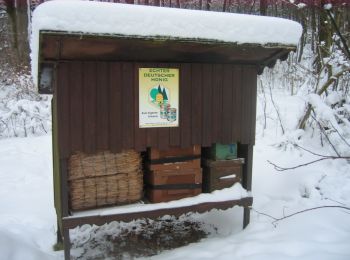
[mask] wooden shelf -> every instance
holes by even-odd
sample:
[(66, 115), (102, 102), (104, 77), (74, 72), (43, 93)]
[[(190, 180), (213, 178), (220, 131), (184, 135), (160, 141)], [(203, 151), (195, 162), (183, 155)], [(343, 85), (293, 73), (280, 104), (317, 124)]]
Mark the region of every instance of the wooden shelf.
[(187, 206), (183, 206), (170, 208), (161, 208), (149, 210), (142, 210), (142, 206), (140, 208), (141, 211), (122, 212), (113, 214), (100, 214), (88, 215), (80, 214), (76, 216), (63, 217), (63, 226), (67, 229), (71, 229), (84, 224), (89, 224), (102, 225), (114, 221), (123, 221), (128, 222), (137, 219), (144, 218), (155, 219), (161, 217), (165, 215), (171, 215), (177, 217), (183, 214), (191, 212), (196, 213), (203, 213), (209, 211), (213, 209), (219, 209), (224, 210), (235, 206), (239, 206), (248, 207), (252, 205), (253, 201), (253, 197), (243, 197), (245, 198), (230, 200), (220, 201), (216, 201), (204, 202)]

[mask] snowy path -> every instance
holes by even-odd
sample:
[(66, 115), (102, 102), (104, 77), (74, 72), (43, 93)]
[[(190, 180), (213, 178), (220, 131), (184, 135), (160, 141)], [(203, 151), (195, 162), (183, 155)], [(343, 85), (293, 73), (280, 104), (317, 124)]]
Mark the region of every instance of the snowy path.
[[(274, 227), (270, 218), (252, 211), (251, 225), (245, 230), (241, 231), (241, 209), (235, 208), (223, 212), (215, 211), (194, 217), (217, 227), (219, 233), (192, 245), (162, 253), (152, 259), (274, 259), (330, 259), (350, 259), (350, 213), (340, 209), (321, 209), (298, 215), (280, 222)], [(63, 259), (62, 252), (52, 252), (52, 246), (55, 241), (55, 213), (53, 207), (51, 152), (51, 136), (0, 140), (0, 259), (8, 260), (39, 259)], [(288, 172), (278, 173), (265, 161), (269, 159), (281, 165), (293, 165), (297, 163), (312, 160), (311, 156), (294, 149), (287, 149), (284, 153), (270, 145), (272, 139), (266, 138), (257, 142), (255, 150), (254, 178), (253, 182), (254, 208), (258, 211), (278, 217), (311, 207), (323, 205), (350, 205), (350, 166), (343, 161), (330, 161)]]

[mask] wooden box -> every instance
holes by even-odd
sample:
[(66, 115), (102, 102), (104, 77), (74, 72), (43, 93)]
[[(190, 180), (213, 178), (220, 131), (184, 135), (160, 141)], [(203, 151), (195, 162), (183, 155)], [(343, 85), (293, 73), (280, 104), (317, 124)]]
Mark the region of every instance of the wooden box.
[(242, 165), (245, 161), (241, 159), (237, 159), (235, 160), (225, 160), (221, 161), (205, 160), (203, 162), (203, 192), (212, 192), (212, 191), (230, 187), (234, 184), (241, 181), (242, 177)]
[(149, 148), (148, 151), (148, 159), (151, 161), (156, 161), (161, 160), (170, 161), (166, 159), (175, 159), (172, 161), (178, 161), (174, 158), (182, 158), (186, 157), (193, 158), (199, 158), (197, 157), (201, 155), (201, 147), (198, 145), (194, 145), (187, 148), (175, 147), (169, 147), (169, 149), (165, 150), (160, 150), (156, 148)]
[(151, 171), (145, 174), (145, 183), (153, 185), (160, 185), (187, 184), (201, 184), (202, 182), (202, 172), (201, 168), (197, 169), (187, 169), (177, 170), (155, 171)]
[(153, 203), (166, 202), (173, 200), (176, 200), (184, 198), (189, 197), (195, 196), (200, 194), (202, 190), (199, 183), (199, 185), (193, 185), (193, 187), (184, 187), (180, 188), (179, 186), (163, 186), (165, 187), (158, 186), (156, 189), (155, 187), (146, 189), (146, 195), (149, 201)]
[(230, 144), (225, 144), (215, 143), (209, 148), (207, 148), (203, 149), (203, 153), (204, 157), (209, 159), (216, 160), (227, 160), (236, 159), (237, 157), (237, 145), (236, 143)]
[(200, 169), (201, 165), (201, 163), (200, 159), (196, 159), (187, 161), (182, 161), (163, 163), (151, 163), (149, 162), (145, 164), (147, 165), (146, 168), (152, 171), (173, 170), (181, 170), (196, 169)]

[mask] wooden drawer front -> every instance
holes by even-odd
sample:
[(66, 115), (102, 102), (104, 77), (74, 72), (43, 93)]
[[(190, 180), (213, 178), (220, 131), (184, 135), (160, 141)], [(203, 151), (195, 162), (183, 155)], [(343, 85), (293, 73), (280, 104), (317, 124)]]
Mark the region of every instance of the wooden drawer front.
[(203, 188), (204, 192), (211, 192), (214, 190), (226, 188), (230, 187), (234, 184), (238, 182), (241, 182), (242, 176), (242, 168), (239, 164), (239, 166), (229, 167), (204, 167), (203, 170)]
[(179, 170), (194, 169), (198, 169), (201, 167), (200, 164), (200, 159), (196, 159), (194, 160), (187, 161), (181, 162), (168, 163), (158, 164), (150, 164), (150, 162), (147, 166), (148, 169), (152, 171), (174, 170)]
[(146, 190), (146, 195), (149, 201), (153, 203), (166, 202), (173, 200), (175, 200), (194, 196), (198, 195), (202, 192), (200, 188), (192, 189), (154, 189), (150, 188)]
[(194, 145), (192, 146), (187, 148), (175, 147), (170, 147), (169, 149), (165, 150), (160, 150), (156, 148), (149, 148), (148, 152), (150, 160), (165, 159), (165, 158), (180, 157), (192, 156), (201, 154), (201, 147), (198, 145)]
[(159, 171), (153, 171), (146, 173), (146, 175), (145, 180), (147, 184), (157, 185), (174, 184), (198, 184), (202, 183), (202, 170), (200, 169), (185, 169), (183, 170)]

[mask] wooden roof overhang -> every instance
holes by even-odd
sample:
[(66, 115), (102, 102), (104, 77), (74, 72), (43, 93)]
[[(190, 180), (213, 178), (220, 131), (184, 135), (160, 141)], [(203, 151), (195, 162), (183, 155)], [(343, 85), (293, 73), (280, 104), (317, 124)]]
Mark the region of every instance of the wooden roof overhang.
[(204, 63), (220, 63), (243, 64), (256, 65), (259, 75), (266, 66), (271, 67), (275, 64), (278, 59), (285, 60), (289, 52), (295, 50), (295, 46), (269, 43), (265, 45), (257, 44), (240, 44), (236, 43), (202, 39), (133, 36), (102, 34), (92, 34), (68, 32), (48, 31), (40, 31), (39, 56), (39, 73), (38, 71), (39, 92), (45, 94), (51, 94), (53, 90), (48, 90), (43, 87), (41, 83), (43, 69), (46, 67), (50, 68), (60, 61), (122, 61), (155, 62)]

